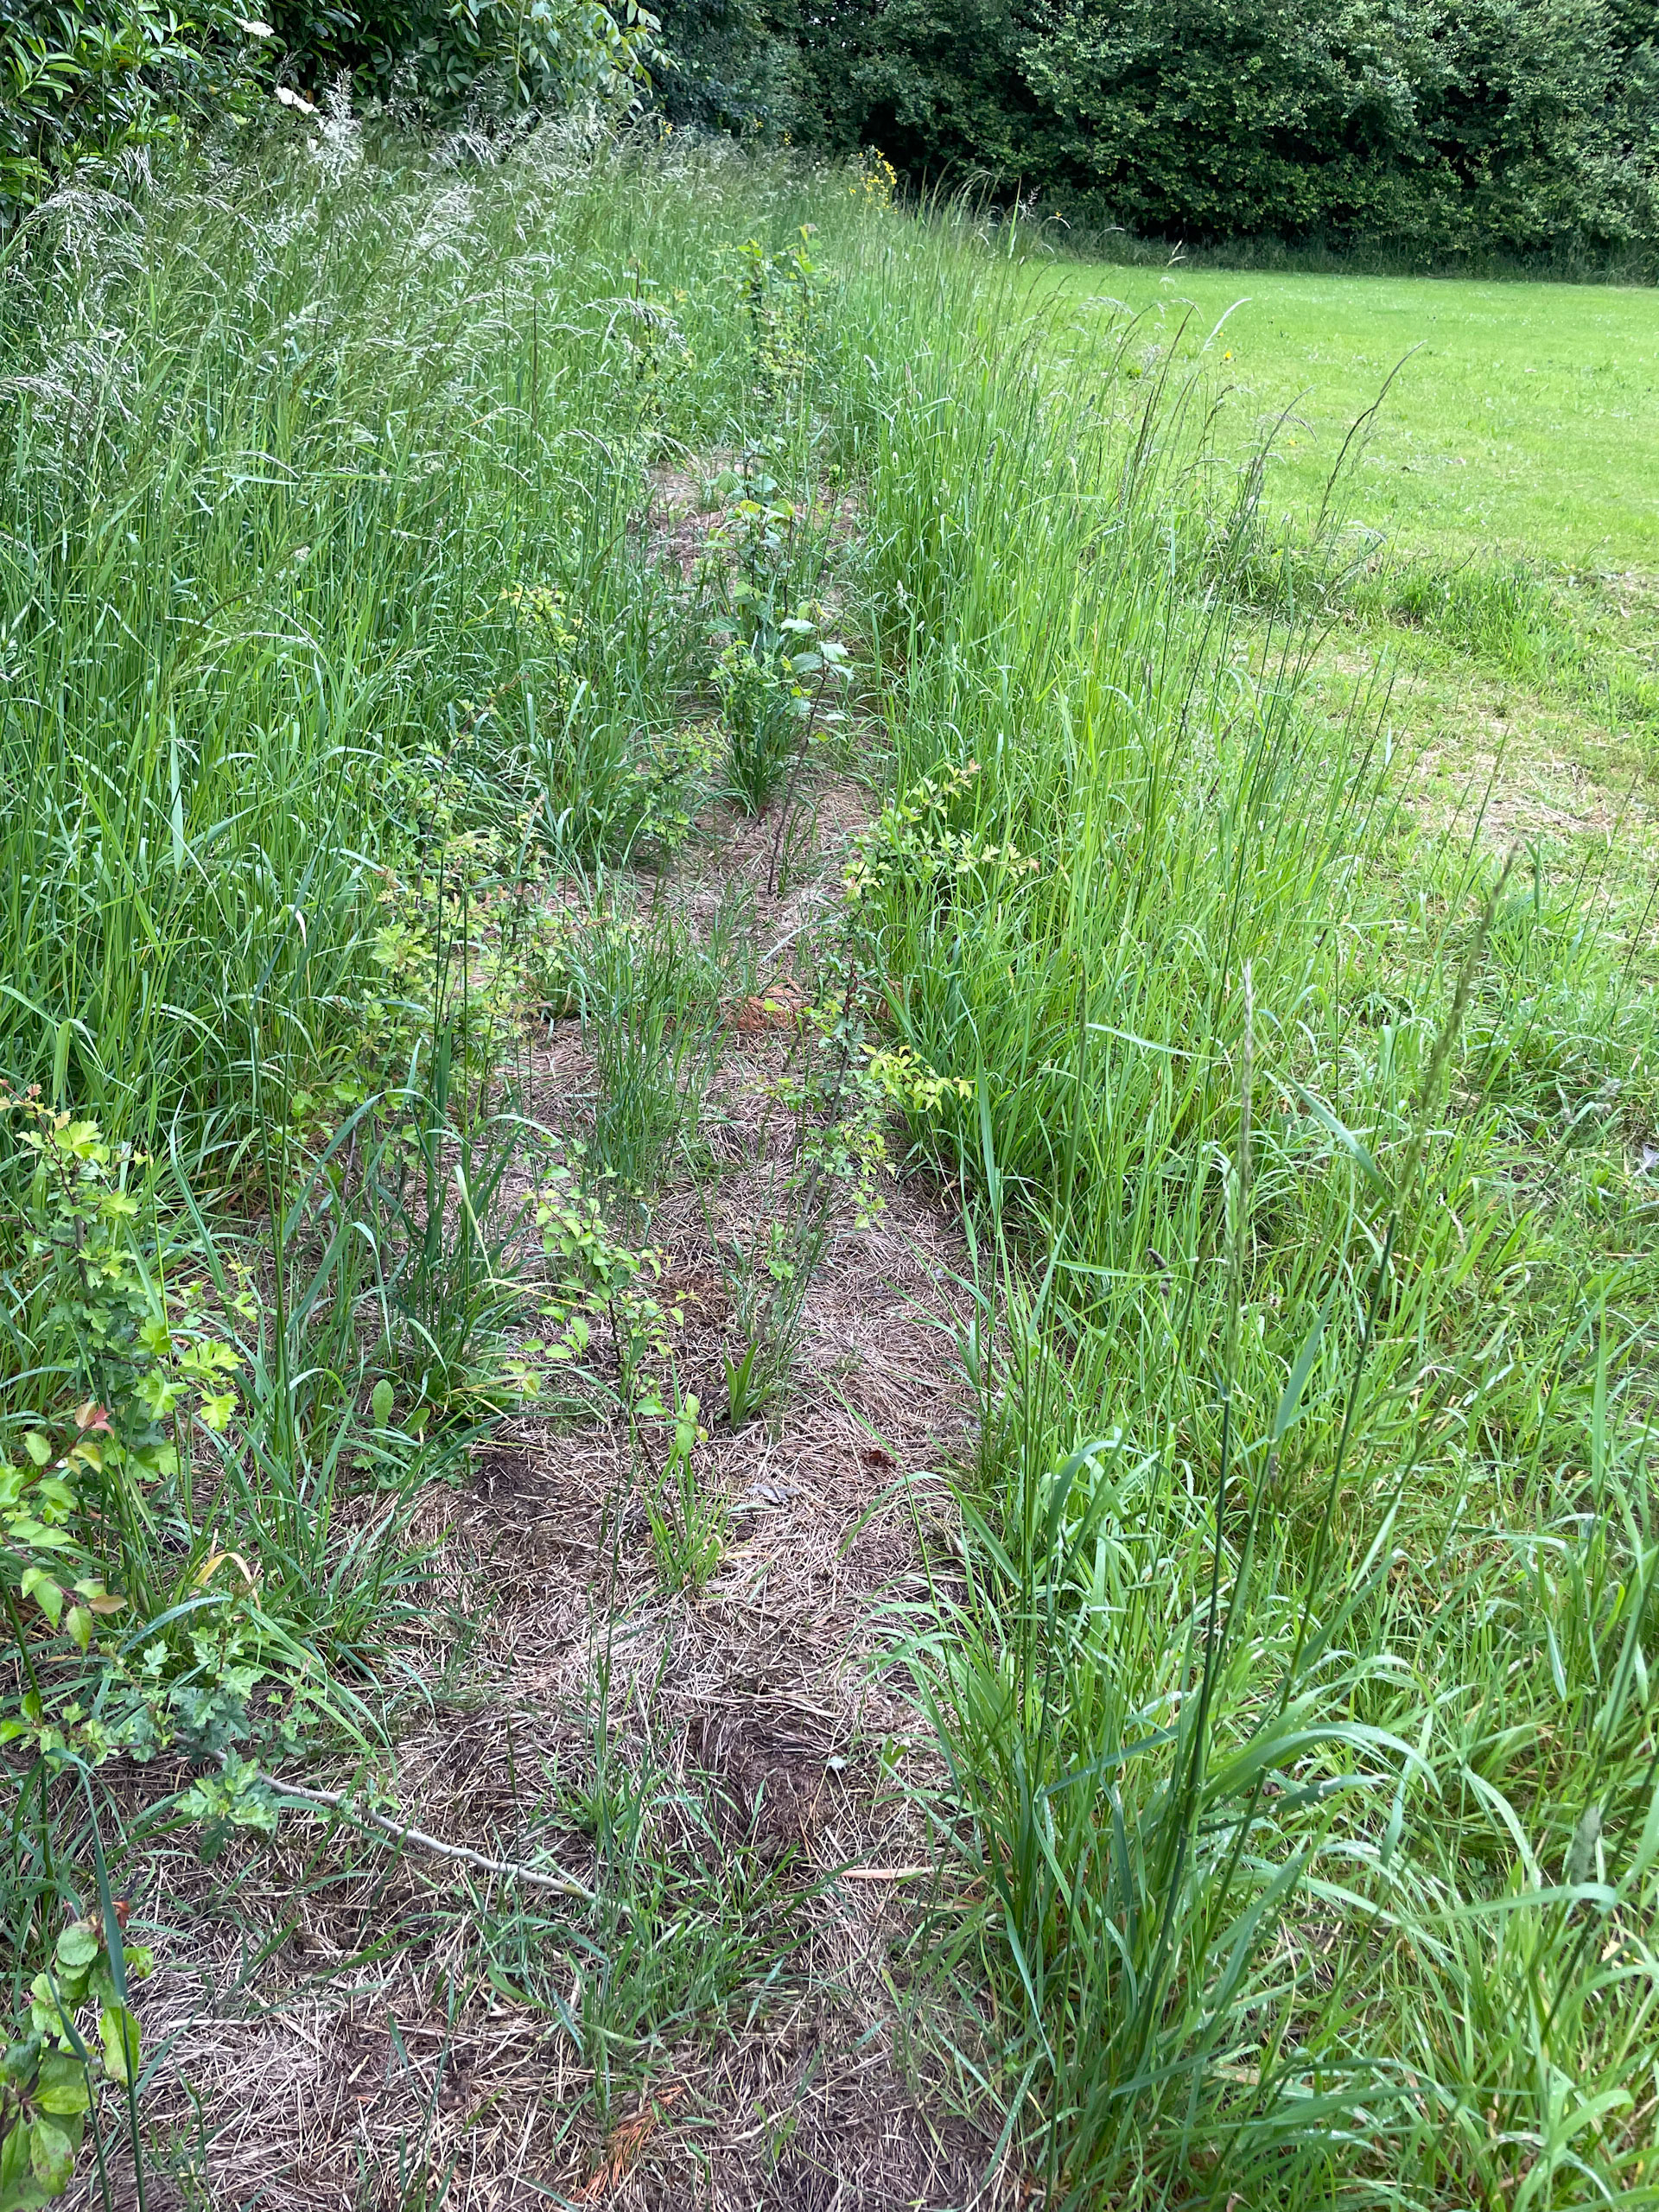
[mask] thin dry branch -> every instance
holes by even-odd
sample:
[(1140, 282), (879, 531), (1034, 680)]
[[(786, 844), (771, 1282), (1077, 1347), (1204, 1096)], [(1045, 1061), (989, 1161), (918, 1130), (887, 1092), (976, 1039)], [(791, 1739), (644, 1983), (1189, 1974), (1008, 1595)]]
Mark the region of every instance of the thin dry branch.
[(404, 1843), (494, 1875), (594, 1902), (595, 1893), (574, 1878), (557, 1870), (545, 1870), (491, 1857), (469, 1847), (445, 1841), (410, 1824), (400, 1822), (384, 1814), (355, 1808), (343, 1793), (310, 1789), (260, 1772), (257, 1778), (276, 1796), (302, 1802), (315, 1808), (338, 1812), (359, 1826), (378, 1830)]

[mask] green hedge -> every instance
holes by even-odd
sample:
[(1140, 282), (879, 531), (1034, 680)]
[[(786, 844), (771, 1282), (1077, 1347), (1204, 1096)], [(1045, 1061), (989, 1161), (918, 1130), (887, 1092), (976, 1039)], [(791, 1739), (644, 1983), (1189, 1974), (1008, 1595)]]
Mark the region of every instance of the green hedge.
[(220, 0), (181, 10), (159, 0), (0, 0), (0, 224), (38, 199), (67, 168), (79, 163), (104, 176), (132, 151), (225, 111), (247, 111), (262, 95), (257, 57), (266, 41), (259, 27), (239, 18)]
[[(1648, 0), (765, 0), (764, 35), (788, 60), (770, 73), (790, 92), (769, 118), (797, 139), (844, 152), (874, 144), (915, 181), (988, 179), (999, 196), (1032, 195), (1075, 219), (1203, 244), (1243, 238), (1403, 245), (1435, 258), (1472, 253), (1552, 257), (1642, 254), (1659, 241), (1659, 19)], [(666, 19), (671, 42), (682, 16), (707, 11), (709, 0), (682, 0)]]
[(656, 22), (636, 0), (619, 0), (614, 12), (601, 0), (274, 0), (272, 16), (281, 46), (318, 84), (346, 71), (360, 92), (390, 100), (414, 119), (444, 119), (467, 105), (499, 112), (520, 108), (558, 113), (587, 100), (607, 105), (642, 81), (644, 55)]

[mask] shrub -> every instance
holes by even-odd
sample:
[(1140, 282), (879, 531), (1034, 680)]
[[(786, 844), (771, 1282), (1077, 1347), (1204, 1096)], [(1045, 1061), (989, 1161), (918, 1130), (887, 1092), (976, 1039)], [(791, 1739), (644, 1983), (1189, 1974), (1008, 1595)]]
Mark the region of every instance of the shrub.
[(661, 38), (650, 62), (657, 103), (669, 122), (775, 139), (789, 130), (795, 117), (797, 58), (790, 41), (769, 28), (755, 0), (664, 0)]
[(0, 0), (0, 229), (39, 198), (70, 164), (91, 165), (106, 177), (121, 157), (215, 116), (247, 111), (260, 94), (258, 58), (270, 30), (214, 0), (181, 11), (155, 0), (100, 0), (100, 4), (51, 4), (49, 0)]
[(876, 143), (913, 177), (992, 178), (999, 193), (1033, 195), (1076, 219), (1204, 241), (1243, 238), (1403, 242), (1434, 257), (1472, 252), (1559, 256), (1651, 250), (1658, 240), (1659, 61), (1648, 16), (1618, 0), (1415, 0), (1398, 9), (1354, 0), (1116, 0), (1109, 7), (1077, 0), (880, 0), (817, 12), (781, 0), (774, 21), (798, 40), (803, 84), (795, 129), (847, 153)]
[(327, 0), (296, 0), (274, 10), (276, 29), (296, 69), (313, 77), (350, 73), (360, 92), (378, 96), (416, 114), (442, 118), (467, 104), (499, 112), (526, 109), (552, 114), (587, 103), (606, 107), (627, 99), (640, 81), (657, 19), (634, 0), (621, 0), (620, 18), (599, 0), (362, 0), (359, 5), (330, 5)]
[[(148, 0), (0, 0), (0, 232), (73, 170), (110, 182), (124, 158), (159, 142), (175, 141), (226, 117), (249, 118), (267, 99), (273, 66), (286, 79), (313, 86), (348, 75), (358, 95), (379, 97), (404, 112), (440, 119), (461, 110), (561, 113), (577, 106), (611, 110), (632, 99), (644, 75), (657, 19), (634, 0), (622, 0), (619, 14), (596, 0), (364, 0), (361, 7), (304, 0), (274, 9), (272, 22), (238, 16), (226, 0), (199, 0), (184, 10)], [(285, 81), (280, 98), (305, 106)]]

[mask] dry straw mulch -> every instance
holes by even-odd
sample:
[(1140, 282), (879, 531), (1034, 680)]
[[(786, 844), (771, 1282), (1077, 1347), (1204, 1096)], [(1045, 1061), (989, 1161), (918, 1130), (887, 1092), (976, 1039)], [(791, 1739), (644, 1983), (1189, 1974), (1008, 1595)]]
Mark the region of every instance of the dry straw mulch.
[[(578, 1879), (595, 1877), (593, 1840), (567, 1818), (570, 1790), (593, 1772), (599, 1679), (609, 1670), (605, 1737), (613, 1760), (654, 1777), (652, 1847), (692, 1877), (684, 1894), (739, 1897), (756, 1939), (756, 1982), (712, 2024), (694, 2016), (665, 2031), (643, 2077), (626, 2062), (604, 2096), (556, 2012), (524, 1996), (479, 1929), (526, 1915), (516, 1939), (543, 1984), (582, 2012), (585, 1910), (289, 1814), (273, 1846), (236, 1847), (210, 1868), (181, 1854), (144, 1908), (168, 1927), (141, 2004), (148, 2050), (165, 2050), (146, 2103), (160, 2164), (146, 2186), (150, 2210), (182, 2202), (284, 2212), (390, 2206), (502, 2212), (513, 2206), (937, 2208), (1016, 2202), (985, 2137), (962, 2120), (906, 2044), (894, 1948), (934, 1891), (927, 1837), (902, 1784), (924, 1772), (918, 1718), (891, 1663), (888, 1609), (925, 1588), (918, 1531), (949, 1509), (939, 1472), (969, 1450), (972, 1424), (950, 1335), (963, 1257), (949, 1209), (918, 1182), (897, 1181), (875, 1228), (838, 1230), (810, 1291), (793, 1389), (772, 1417), (712, 1438), (701, 1464), (731, 1507), (726, 1554), (701, 1597), (662, 1594), (620, 1422), (566, 1427), (522, 1419), (477, 1451), (468, 1486), (423, 1500), (421, 1529), (435, 1547), (434, 1634), (410, 1647), (391, 1795), (403, 1819), (497, 1857), (552, 1852)], [(766, 1088), (791, 1050), (794, 1001), (785, 977), (736, 1019), (720, 1099), (717, 1234), (751, 1230), (775, 1202), (787, 1120), (771, 1109)], [(689, 903), (715, 902), (733, 877), (754, 885), (760, 942), (788, 938), (833, 900), (836, 853), (860, 810), (851, 787), (823, 794), (818, 880), (782, 901), (765, 893), (773, 824), (732, 824)], [(652, 1221), (686, 1316), (682, 1380), (718, 1406), (728, 1302), (703, 1205), (688, 1187)], [(559, 1025), (537, 1052), (537, 1114), (566, 1120), (588, 1075), (575, 1025)]]

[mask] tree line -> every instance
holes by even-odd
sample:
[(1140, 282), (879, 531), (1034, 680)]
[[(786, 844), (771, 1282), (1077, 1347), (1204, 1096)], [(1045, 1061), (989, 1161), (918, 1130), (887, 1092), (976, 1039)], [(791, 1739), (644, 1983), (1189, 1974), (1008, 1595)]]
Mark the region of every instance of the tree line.
[(0, 235), (67, 175), (118, 183), (148, 148), (220, 124), (255, 124), (278, 107), (308, 118), (340, 86), (415, 127), (530, 111), (561, 112), (582, 103), (620, 112), (652, 92), (645, 62), (658, 23), (640, 0), (0, 0)]
[(1203, 245), (1241, 239), (1389, 245), (1435, 259), (1473, 253), (1548, 257), (1649, 254), (1659, 242), (1659, 15), (1651, 0), (666, 0), (658, 86), (671, 115), (727, 129), (766, 131), (836, 152), (877, 147), (915, 184), (978, 185), (1005, 204), (1019, 196), (1084, 226), (1114, 226)]
[(1432, 262), (1474, 256), (1659, 264), (1659, 17), (1652, 0), (269, 0), (269, 20), (236, 13), (238, 0), (0, 0), (0, 228), (71, 168), (109, 171), (136, 148), (225, 116), (251, 118), (277, 99), (302, 108), (345, 76), (355, 92), (415, 123), (506, 109), (654, 106), (669, 120), (843, 155), (878, 149), (913, 188), (967, 188), (1058, 215), (1085, 231), (1114, 227), (1201, 246), (1243, 241), (1388, 247)]

